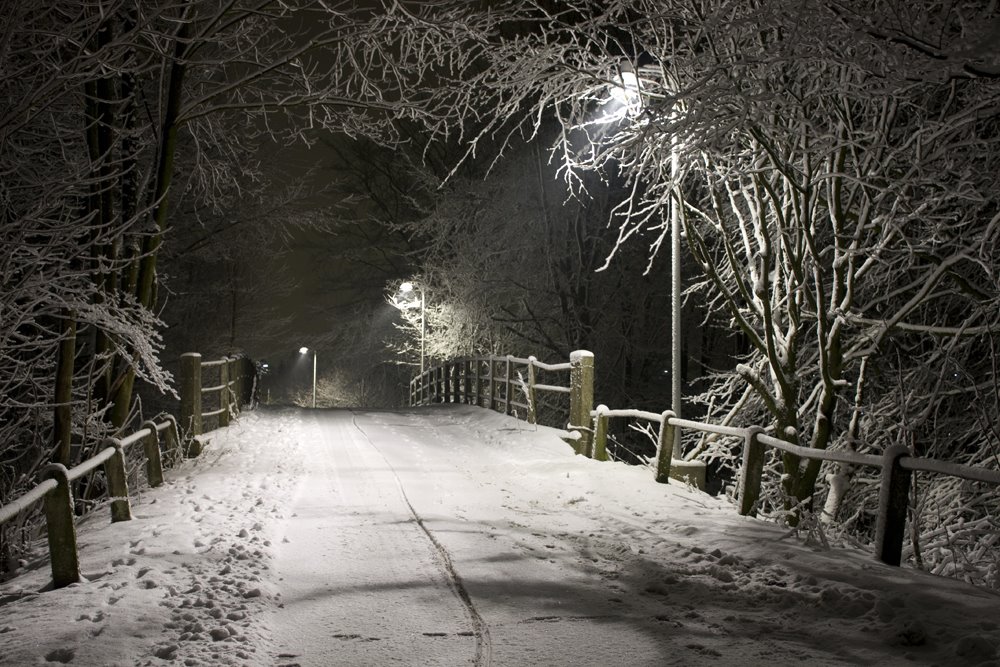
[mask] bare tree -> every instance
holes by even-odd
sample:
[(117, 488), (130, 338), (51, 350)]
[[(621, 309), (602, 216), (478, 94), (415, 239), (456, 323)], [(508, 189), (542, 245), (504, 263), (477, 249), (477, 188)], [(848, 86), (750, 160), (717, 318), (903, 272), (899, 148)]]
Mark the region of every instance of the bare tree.
[[(473, 113), (431, 127), (437, 132), (466, 131), (470, 153), (539, 134), (544, 122), (555, 119), (563, 130), (552, 149), (567, 182), (582, 196), (596, 189), (584, 174), (622, 175), (632, 187), (615, 210), (618, 241), (613, 254), (644, 238), (654, 265), (667, 238), (671, 209), (682, 215), (689, 250), (703, 272), (702, 293), (750, 342), (748, 357), (703, 397), (716, 413), (744, 423), (769, 423), (776, 435), (813, 448), (845, 447), (877, 452), (893, 442), (909, 443), (920, 453), (996, 466), (997, 433), (966, 418), (966, 406), (989, 395), (998, 381), (990, 354), (998, 330), (996, 237), (1000, 226), (995, 168), (998, 158), (997, 8), (992, 4), (836, 2), (627, 0), (595, 2), (493, 4), (493, 24), (462, 3), (443, 3), (419, 16), (392, 16), (416, 31), (435, 18), (452, 27), (464, 26), (464, 61), (446, 60), (446, 46), (437, 41), (424, 52), (451, 66), (440, 100), (450, 96)], [(768, 501), (793, 524), (810, 510), (822, 467), (787, 454), (777, 464), (783, 492)], [(933, 504), (944, 525), (954, 525), (970, 505), (963, 499), (950, 504), (933, 481), (923, 486), (917, 508)], [(613, 101), (624, 68), (637, 72), (643, 109), (619, 110)], [(869, 529), (871, 502), (849, 492), (845, 521), (862, 534)], [(992, 508), (997, 492), (979, 489), (977, 498)], [(971, 540), (988, 537), (989, 512)]]

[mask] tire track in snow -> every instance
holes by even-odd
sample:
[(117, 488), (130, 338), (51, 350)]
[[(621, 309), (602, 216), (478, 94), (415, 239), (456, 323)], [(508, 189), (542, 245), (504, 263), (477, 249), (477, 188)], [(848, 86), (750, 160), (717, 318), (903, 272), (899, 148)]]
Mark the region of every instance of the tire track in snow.
[(475, 666), (487, 667), (492, 664), (492, 644), (488, 626), (476, 608), (461, 577), (456, 570), (447, 549), (442, 545), (425, 524), (423, 519), (410, 502), (397, 472), (383, 452), (373, 441), (367, 433), (357, 422), (357, 413), (351, 409), (352, 423), (370, 445), (385, 462), (392, 473), (401, 496), (413, 518), (430, 542), (441, 561), (443, 568), (447, 573), (452, 591), (464, 606), (471, 620), (476, 641)]

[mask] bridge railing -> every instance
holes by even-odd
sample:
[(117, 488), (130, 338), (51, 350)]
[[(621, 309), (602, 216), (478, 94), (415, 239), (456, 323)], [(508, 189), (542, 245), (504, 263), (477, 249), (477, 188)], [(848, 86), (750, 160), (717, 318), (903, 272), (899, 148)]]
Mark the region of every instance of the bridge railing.
[[(413, 378), (409, 387), (410, 405), (416, 406), (437, 403), (462, 403), (478, 405), (510, 415), (523, 414), (528, 423), (538, 423), (538, 393), (566, 394), (569, 398), (569, 423), (566, 429), (572, 433), (567, 439), (579, 453), (588, 453), (591, 441), (590, 416), (593, 405), (593, 353), (581, 350), (573, 352), (567, 362), (545, 363), (532, 356), (527, 358), (491, 355), (456, 359), (431, 368)], [(540, 373), (564, 375), (566, 384), (538, 383)]]
[[(901, 561), (910, 488), (914, 471), (943, 474), (968, 480), (1000, 485), (1000, 471), (913, 456), (911, 451), (903, 445), (890, 446), (879, 456), (847, 451), (823, 450), (800, 446), (770, 435), (763, 426), (738, 427), (681, 419), (669, 410), (660, 413), (631, 409), (610, 409), (602, 404), (593, 410), (593, 354), (581, 351), (573, 353), (568, 364), (542, 364), (533, 358), (490, 356), (449, 362), (428, 370), (410, 381), (411, 406), (439, 402), (460, 402), (471, 403), (512, 414), (511, 407), (524, 406), (528, 420), (534, 421), (535, 392), (540, 390), (564, 392), (571, 395), (570, 417), (567, 429), (574, 434), (569, 440), (578, 454), (601, 460), (608, 460), (607, 447), (609, 420), (624, 417), (654, 425), (657, 433), (655, 480), (666, 484), (671, 477), (684, 479), (687, 475), (673, 469), (688, 462), (680, 460), (681, 428), (742, 439), (742, 462), (737, 492), (738, 511), (742, 515), (756, 516), (759, 505), (766, 449), (770, 447), (807, 459), (835, 462), (880, 469), (879, 510), (876, 525), (875, 553), (880, 561), (897, 567)], [(538, 385), (532, 369), (570, 370), (569, 386)], [(513, 400), (514, 388), (523, 388), (526, 403)], [(522, 367), (528, 378), (513, 377)]]
[(95, 455), (69, 469), (58, 463), (47, 465), (41, 472), (42, 481), (23, 495), (0, 508), (0, 526), (32, 509), (41, 500), (43, 504), (54, 589), (81, 581), (76, 531), (72, 483), (103, 465), (105, 475), (112, 522), (132, 520), (125, 452), (136, 443), (141, 443), (146, 461), (146, 477), (150, 487), (159, 487), (163, 482), (163, 462), (180, 458), (180, 439), (177, 422), (172, 416), (166, 415), (158, 421), (146, 421), (139, 430), (126, 437), (106, 438), (101, 442)]
[[(195, 436), (204, 432), (203, 427), (213, 419), (218, 426), (225, 426), (251, 398), (255, 379), (252, 362), (243, 358), (227, 357), (211, 362), (201, 362), (200, 354), (190, 353), (182, 356), (181, 388), (181, 424), (188, 424), (187, 436), (176, 419), (168, 414), (155, 421), (148, 420), (135, 432), (127, 436), (107, 438), (101, 441), (95, 454), (72, 468), (56, 463), (48, 465), (41, 470), (39, 483), (14, 500), (0, 507), (0, 527), (33, 510), (41, 501), (45, 521), (54, 589), (81, 581), (74, 508), (73, 483), (103, 466), (112, 522), (132, 520), (126, 453), (134, 445), (141, 442), (147, 482), (151, 488), (163, 484), (164, 463), (169, 464), (200, 453), (200, 445)], [(202, 368), (216, 369), (215, 386), (202, 387)], [(217, 406), (202, 412), (202, 395), (216, 395)]]
[(247, 357), (224, 357), (211, 361), (203, 361), (200, 353), (186, 353), (181, 356), (180, 381), (180, 425), (186, 442), (196, 449), (200, 446), (195, 437), (217, 427), (225, 427), (238, 414), (243, 406), (252, 400), (256, 375), (254, 364)]

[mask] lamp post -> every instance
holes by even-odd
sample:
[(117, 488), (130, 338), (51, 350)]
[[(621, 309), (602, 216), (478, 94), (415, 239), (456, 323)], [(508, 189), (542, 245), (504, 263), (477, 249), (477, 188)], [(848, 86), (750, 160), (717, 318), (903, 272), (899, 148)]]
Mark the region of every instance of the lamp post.
[[(674, 133), (671, 137), (670, 154), (670, 177), (672, 183), (670, 205), (671, 265), (671, 409), (677, 417), (681, 417), (682, 411), (681, 390), (682, 341), (681, 318), (681, 209), (683, 202), (679, 180), (680, 168), (679, 143)], [(642, 110), (642, 102), (640, 82), (630, 62), (626, 60), (620, 63), (614, 85), (610, 91), (612, 100), (623, 107), (623, 112), (615, 116), (610, 116), (608, 120), (619, 120), (624, 117), (636, 116)], [(682, 456), (680, 437), (674, 439), (674, 459)]]
[[(425, 370), (425, 352), (426, 330), (425, 303), (425, 299), (423, 289), (418, 289), (419, 294), (420, 316), (420, 373), (423, 374)], [(413, 292), (416, 288), (412, 282), (405, 282), (401, 284), (399, 289), (401, 293), (406, 294)]]
[[(312, 385), (312, 408), (316, 408), (317, 382), (317, 351), (313, 348), (313, 362)], [(304, 346), (299, 349), (299, 353), (303, 355), (307, 354), (311, 350)]]
[[(682, 195), (678, 181), (679, 167), (679, 152), (675, 134), (671, 139), (671, 179), (673, 183), (671, 205), (671, 271), (672, 275), (671, 286), (671, 335), (672, 355), (671, 360), (672, 372), (671, 408), (677, 417), (681, 417), (681, 335), (681, 215)], [(680, 438), (674, 438), (674, 458), (681, 458)]]

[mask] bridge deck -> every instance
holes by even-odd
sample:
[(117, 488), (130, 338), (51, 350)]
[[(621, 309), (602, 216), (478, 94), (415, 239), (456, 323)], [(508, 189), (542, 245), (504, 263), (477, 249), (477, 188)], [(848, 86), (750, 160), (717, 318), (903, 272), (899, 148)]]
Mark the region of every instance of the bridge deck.
[(46, 580), (45, 562), (0, 587), (0, 666), (60, 662), (82, 665), (619, 665), (707, 665), (972, 663), (990, 658), (1000, 640), (1000, 596), (953, 581), (876, 564), (866, 552), (810, 547), (775, 526), (737, 516), (732, 505), (678, 485), (656, 485), (651, 471), (579, 458), (551, 432), (477, 408), (456, 406), (393, 412), (275, 409), (244, 414), (236, 425), (214, 435), (203, 455), (169, 474), (165, 487), (144, 493), (131, 522), (110, 525), (102, 512), (84, 520), (79, 529), (86, 584), (38, 595)]

